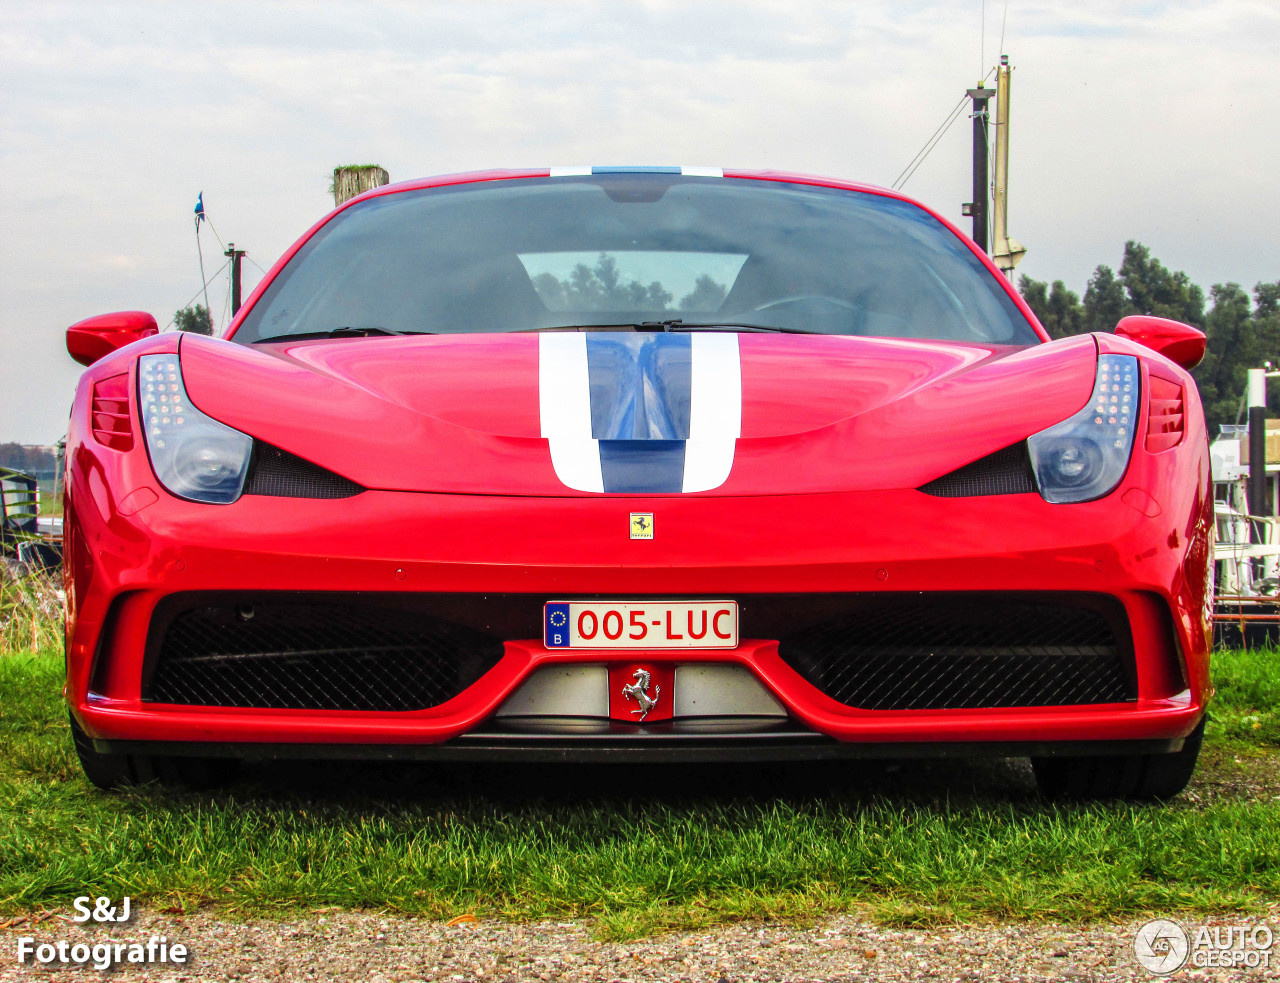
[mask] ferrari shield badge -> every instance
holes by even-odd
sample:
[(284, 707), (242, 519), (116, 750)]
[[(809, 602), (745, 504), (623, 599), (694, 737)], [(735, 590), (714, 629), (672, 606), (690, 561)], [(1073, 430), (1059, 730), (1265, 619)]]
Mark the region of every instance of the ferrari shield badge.
[(634, 540), (638, 539), (649, 540), (654, 539), (654, 520), (653, 513), (630, 513), (630, 538)]
[(624, 686), (621, 691), (625, 700), (633, 700), (638, 704), (638, 708), (631, 710), (631, 714), (639, 714), (638, 720), (642, 722), (653, 708), (657, 705), (661, 691), (661, 686), (654, 686), (652, 696), (648, 692), (651, 681), (651, 674), (644, 669), (637, 669), (633, 674), (635, 682)]

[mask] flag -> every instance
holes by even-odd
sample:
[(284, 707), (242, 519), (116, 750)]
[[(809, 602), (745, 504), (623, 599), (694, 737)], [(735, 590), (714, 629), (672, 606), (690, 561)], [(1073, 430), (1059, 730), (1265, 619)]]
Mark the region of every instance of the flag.
[(203, 202), (203, 195), (202, 191), (198, 195), (198, 199), (194, 209), (195, 219), (197, 223), (206, 217), (205, 214)]

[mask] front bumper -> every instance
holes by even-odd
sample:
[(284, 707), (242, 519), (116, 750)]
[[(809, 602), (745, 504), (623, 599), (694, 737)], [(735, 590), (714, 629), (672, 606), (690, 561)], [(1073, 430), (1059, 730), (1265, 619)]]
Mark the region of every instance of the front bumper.
[[(503, 748), (564, 756), (594, 746), (642, 754), (696, 739), (645, 730), (569, 742), (497, 733), (492, 715), (530, 673), (547, 664), (602, 661), (600, 652), (551, 651), (529, 637), (507, 640), (498, 664), (458, 696), (430, 709), (396, 712), (251, 709), (146, 703), (142, 686), (148, 630), (157, 604), (177, 593), (236, 591), (433, 594), (516, 593), (545, 597), (724, 597), (776, 593), (956, 592), (1101, 594), (1121, 603), (1132, 634), (1137, 699), (1117, 704), (926, 711), (864, 710), (837, 703), (810, 684), (779, 656), (777, 639), (751, 638), (732, 651), (680, 651), (679, 663), (726, 661), (744, 667), (787, 708), (795, 736), (780, 739), (748, 734), (729, 746), (795, 747), (803, 754), (876, 753), (879, 747), (1023, 749), (1155, 741), (1170, 751), (1199, 723), (1209, 696), (1208, 646), (1202, 598), (1189, 575), (1200, 504), (1172, 501), (1154, 518), (1148, 493), (1132, 507), (1123, 501), (1125, 486), (1101, 502), (1053, 507), (1034, 495), (939, 500), (912, 490), (779, 497), (505, 498), (368, 491), (349, 500), (325, 501), (246, 496), (230, 507), (180, 502), (155, 487), (116, 501), (109, 489), (147, 484), (145, 474), (133, 473), (133, 485), (100, 480), (91, 461), (73, 472), (68, 513), (78, 561), (68, 620), (67, 702), (85, 732), (105, 749), (161, 743), (167, 748), (236, 748), (246, 756), (306, 746), (316, 754), (398, 745), (417, 754), (486, 756)], [(654, 540), (629, 540), (629, 513), (654, 512)], [(625, 658), (671, 662), (672, 652), (632, 651)], [(1137, 460), (1129, 478), (1143, 478)]]

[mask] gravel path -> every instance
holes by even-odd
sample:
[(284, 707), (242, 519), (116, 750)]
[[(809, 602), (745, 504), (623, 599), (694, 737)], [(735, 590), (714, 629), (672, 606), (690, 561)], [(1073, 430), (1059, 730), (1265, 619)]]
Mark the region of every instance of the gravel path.
[[(1001, 924), (908, 931), (882, 927), (851, 917), (836, 917), (806, 929), (775, 925), (739, 925), (623, 943), (595, 941), (582, 924), (551, 922), (519, 925), (490, 921), (452, 925), (424, 920), (345, 912), (314, 913), (302, 920), (229, 922), (210, 912), (184, 917), (138, 911), (127, 924), (89, 928), (52, 918), (32, 927), (30, 923), (8, 926), (1, 936), (6, 951), (0, 959), (0, 980), (103, 980), (104, 974), (90, 967), (22, 967), (17, 964), (18, 937), (31, 934), (39, 942), (144, 941), (154, 934), (187, 944), (192, 955), (185, 967), (122, 965), (112, 972), (114, 978), (155, 981), (421, 981), (496, 983), (502, 981), (699, 981), (741, 983), (756, 981), (1068, 981), (1072, 983), (1159, 979), (1137, 965), (1131, 943), (1140, 922), (1087, 926)], [(1182, 970), (1171, 979), (1238, 981), (1280, 979), (1280, 912), (1265, 921), (1277, 931), (1276, 964), (1270, 969)], [(1182, 925), (1195, 929), (1201, 922), (1183, 919)]]

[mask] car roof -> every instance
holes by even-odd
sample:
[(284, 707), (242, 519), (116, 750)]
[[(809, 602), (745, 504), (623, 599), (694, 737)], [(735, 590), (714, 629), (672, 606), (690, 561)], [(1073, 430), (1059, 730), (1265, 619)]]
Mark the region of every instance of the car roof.
[(920, 202), (893, 190), (868, 183), (810, 174), (769, 169), (728, 169), (715, 167), (680, 165), (573, 165), (524, 169), (493, 169), (437, 175), (392, 183), (363, 193), (343, 204), (343, 208), (352, 203), (384, 195), (429, 188), (503, 180), (619, 174), (666, 174), (686, 176), (771, 181), (835, 188), (880, 195), (908, 202), (930, 210)]

